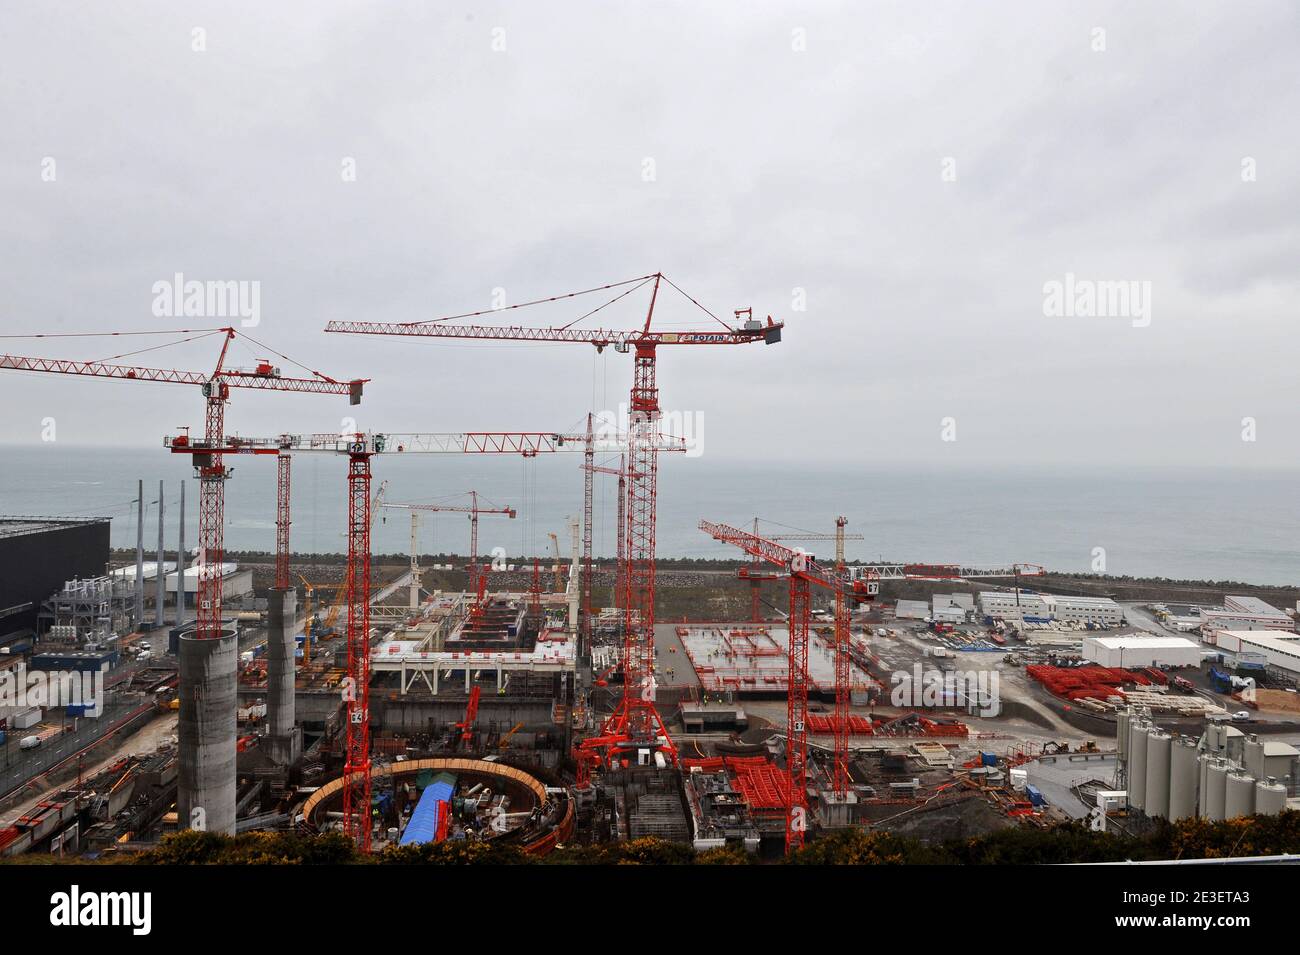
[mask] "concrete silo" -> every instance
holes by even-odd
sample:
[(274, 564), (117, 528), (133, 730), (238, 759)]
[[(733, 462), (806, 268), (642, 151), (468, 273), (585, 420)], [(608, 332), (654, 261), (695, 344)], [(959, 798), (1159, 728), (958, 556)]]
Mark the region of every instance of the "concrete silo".
[(1169, 811), (1171, 747), (1172, 739), (1170, 735), (1153, 727), (1147, 737), (1146, 771), (1146, 782), (1144, 796), (1144, 810), (1148, 816), (1167, 819)]
[(1144, 809), (1145, 803), (1147, 743), (1148, 737), (1148, 727), (1144, 720), (1139, 719), (1130, 722), (1128, 770), (1128, 801), (1130, 806), (1137, 809)]
[(1255, 780), (1247, 774), (1238, 770), (1229, 773), (1227, 777), (1225, 809), (1225, 817), (1230, 819), (1239, 817), (1253, 815), (1255, 806)]
[(1256, 784), (1256, 812), (1261, 815), (1278, 815), (1285, 809), (1287, 796), (1285, 787), (1271, 777), (1266, 781), (1262, 781)]
[(1203, 815), (1211, 821), (1223, 821), (1226, 817), (1226, 803), (1227, 779), (1230, 767), (1227, 761), (1217, 757), (1208, 767), (1206, 779), (1206, 787), (1203, 797)]
[(1196, 741), (1186, 737), (1179, 737), (1173, 744), (1171, 749), (1169, 807), (1168, 818), (1173, 822), (1196, 815), (1199, 774), (1198, 757)]

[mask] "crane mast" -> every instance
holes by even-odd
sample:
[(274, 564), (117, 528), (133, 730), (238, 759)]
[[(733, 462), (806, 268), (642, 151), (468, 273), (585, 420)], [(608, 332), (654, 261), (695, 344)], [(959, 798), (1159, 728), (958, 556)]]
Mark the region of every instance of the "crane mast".
[[(200, 641), (218, 641), (222, 636), (222, 568), (223, 564), (225, 484), (232, 472), (223, 461), (229, 444), (225, 434), (225, 410), (233, 388), (317, 394), (347, 394), (352, 405), (360, 402), (365, 380), (340, 381), (313, 371), (308, 378), (285, 377), (268, 361), (260, 360), (253, 370), (228, 369), (225, 362), (237, 333), (232, 327), (196, 330), (196, 335), (146, 351), (220, 334), (221, 348), (212, 373), (101, 362), (85, 362), (0, 354), (0, 369), (200, 386), (205, 404), (202, 440), (178, 439), (172, 451), (189, 454), (200, 484), (195, 638)], [(181, 698), (194, 707), (193, 718), (181, 718), (179, 806), (182, 825), (234, 833), (234, 713), (203, 705), (206, 685), (181, 665)], [(277, 470), (277, 535), (276, 586), (288, 590), (289, 468), (283, 457)], [(217, 773), (197, 774), (193, 768), (204, 761), (225, 761), (225, 725), (230, 719), (229, 762), (233, 770), (229, 776)], [(93, 337), (164, 334), (151, 332), (101, 332), (63, 337)], [(184, 560), (182, 554), (177, 579), (183, 582)], [(178, 608), (183, 599), (183, 587), (178, 583)]]
[(577, 651), (578, 658), (582, 659), (590, 653), (591, 633), (591, 595), (593, 570), (592, 561), (594, 467), (594, 449), (593, 416), (588, 412), (586, 440), (584, 452), (584, 488), (583, 507), (581, 585), (579, 628)]
[(485, 592), (486, 577), (477, 561), (478, 547), (478, 519), (481, 514), (502, 514), (513, 520), (517, 513), (513, 507), (480, 506), (478, 492), (473, 490), (467, 492), (472, 502), (467, 505), (404, 503), (383, 503), (382, 508), (403, 509), (411, 511), (413, 517), (419, 512), (439, 512), (462, 513), (470, 515), (471, 537), (468, 567), (468, 591), (475, 595), (474, 610), (480, 609)]
[(413, 323), (358, 322), (329, 322), (326, 332), (498, 340), (577, 343), (593, 345), (599, 352), (611, 345), (618, 351), (635, 353), (629, 410), (624, 599), (624, 691), (617, 709), (603, 724), (599, 737), (585, 741), (578, 757), (580, 786), (592, 765), (608, 765), (620, 757), (620, 749), (654, 750), (676, 763), (676, 750), (654, 705), (654, 602), (658, 427), (661, 409), (655, 374), (658, 345), (728, 345), (780, 342), (783, 323), (754, 321), (752, 314), (736, 327), (728, 326), (684, 292), (678, 291), (722, 326), (718, 330), (664, 331), (651, 327), (662, 283), (676, 286), (660, 272), (603, 286), (508, 307), (514, 309), (628, 285), (628, 289), (580, 318), (586, 318), (645, 285), (651, 285), (650, 300), (642, 328), (627, 330), (574, 328), (579, 318), (560, 327), (457, 325), (450, 321), (484, 315), (483, 311)]
[[(787, 729), (787, 787), (786, 850), (791, 851), (803, 845), (806, 832), (808, 675), (808, 650), (811, 615), (811, 587), (815, 585), (832, 591), (837, 597), (837, 612), (840, 606), (839, 600), (859, 602), (873, 600), (878, 592), (878, 582), (872, 577), (849, 581), (846, 574), (818, 565), (810, 555), (767, 538), (726, 525), (702, 520), (698, 527), (716, 540), (737, 546), (751, 557), (780, 567), (789, 580)], [(837, 660), (841, 644), (838, 638), (839, 620), (848, 621), (846, 609), (837, 615)], [(842, 532), (843, 525), (837, 522), (837, 533)]]
[[(615, 607), (621, 610), (624, 602), (624, 577), (626, 530), (626, 456), (622, 454), (618, 468), (608, 467), (600, 465), (589, 465), (592, 472), (617, 476), (616, 557), (616, 570), (615, 581), (612, 591), (612, 601)], [(662, 447), (661, 450), (671, 450)]]
[(851, 633), (849, 609), (843, 582), (846, 578), (845, 559), (845, 527), (848, 519), (842, 516), (836, 518), (835, 553), (835, 573), (840, 585), (834, 591), (834, 627), (835, 703), (833, 775), (833, 792), (839, 797), (847, 796), (850, 781), (849, 766), (850, 751), (851, 665)]
[[(518, 454), (529, 458), (541, 453), (584, 451), (584, 436), (552, 432), (498, 432), (380, 434), (372, 433), (305, 435), (284, 434), (271, 438), (230, 436), (216, 440), (199, 452), (186, 434), (163, 440), (173, 453), (222, 455), (239, 454), (327, 453), (348, 457), (348, 558), (343, 599), (348, 609), (347, 631), (347, 674), (343, 692), (346, 709), (343, 800), (343, 828), (362, 852), (368, 852), (371, 845), (370, 810), (371, 780), (369, 707), (370, 653), (370, 537), (373, 512), (381, 506), (384, 486), (370, 499), (371, 458), (376, 455), (419, 453), (483, 454)], [(669, 441), (669, 449), (680, 446)]]

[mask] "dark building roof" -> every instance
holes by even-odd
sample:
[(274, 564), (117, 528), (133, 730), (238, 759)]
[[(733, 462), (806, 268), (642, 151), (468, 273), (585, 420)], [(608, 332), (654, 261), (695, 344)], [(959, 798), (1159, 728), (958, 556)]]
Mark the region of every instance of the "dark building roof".
[(0, 516), (0, 538), (16, 537), (46, 533), (76, 527), (110, 522), (108, 517), (83, 518), (35, 517), (15, 516)]

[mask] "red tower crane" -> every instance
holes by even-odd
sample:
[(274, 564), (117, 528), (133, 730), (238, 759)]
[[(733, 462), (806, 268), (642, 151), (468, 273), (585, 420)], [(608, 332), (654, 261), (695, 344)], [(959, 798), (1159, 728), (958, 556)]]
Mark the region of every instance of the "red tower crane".
[[(488, 454), (518, 454), (528, 458), (556, 452), (582, 452), (585, 448), (585, 435), (557, 432), (474, 432), (448, 433), (281, 435), (274, 438), (227, 437), (205, 453), (220, 455), (233, 454), (329, 453), (348, 456), (349, 541), (346, 576), (347, 632), (346, 732), (343, 797), (343, 828), (362, 852), (369, 852), (371, 841), (370, 817), (371, 783), (369, 716), (370, 649), (370, 604), (371, 458), (375, 455), (415, 453)], [(187, 435), (165, 440), (174, 453), (193, 452)], [(653, 444), (666, 450), (683, 450), (680, 444), (656, 435)]]
[[(755, 560), (747, 567), (743, 567), (738, 575), (749, 582), (751, 594), (751, 622), (757, 624), (763, 623), (761, 608), (761, 583), (765, 580), (781, 579), (781, 575), (762, 571), (761, 561)], [(793, 534), (767, 534), (766, 539), (774, 541), (798, 541), (805, 542), (838, 540), (840, 535), (811, 532), (800, 532)], [(860, 541), (866, 539), (860, 534), (845, 534), (842, 539)], [(760, 537), (759, 519), (755, 517), (753, 525), (753, 534)]]
[[(662, 751), (675, 763), (677, 754), (654, 704), (654, 608), (658, 427), (660, 404), (656, 378), (657, 350), (660, 345), (736, 345), (780, 342), (783, 324), (768, 317), (766, 324), (753, 318), (752, 309), (735, 311), (736, 326), (727, 325), (659, 272), (595, 288), (526, 302), (500, 309), (479, 311), (413, 323), (346, 321), (328, 323), (326, 332), (464, 339), (578, 343), (592, 345), (599, 351), (610, 345), (620, 353), (634, 352), (634, 371), (629, 410), (625, 596), (624, 691), (618, 708), (605, 722), (597, 742), (592, 739), (578, 762), (605, 761), (610, 753), (629, 743), (641, 750)], [(624, 289), (605, 303), (560, 327), (454, 325), (446, 323), (617, 288)], [(670, 285), (717, 322), (718, 329), (667, 331), (651, 328), (662, 283)], [(579, 321), (650, 284), (650, 301), (642, 328), (629, 330), (574, 328)]]
[(594, 460), (595, 446), (592, 414), (588, 413), (583, 467), (584, 483), (582, 536), (582, 559), (580, 579), (580, 604), (577, 655), (580, 660), (590, 653), (591, 633), (591, 601), (593, 545), (593, 497), (595, 466)]
[[(259, 360), (253, 369), (234, 369), (225, 367), (230, 344), (237, 337), (255, 341), (230, 327), (178, 331), (167, 333), (192, 336), (166, 345), (173, 345), (219, 335), (223, 341), (214, 370), (209, 373), (109, 363), (134, 353), (115, 356), (111, 360), (84, 362), (0, 354), (0, 369), (193, 385), (201, 387), (206, 403), (204, 440), (186, 442), (185, 453), (190, 453), (200, 482), (199, 523), (199, 577), (197, 589), (196, 637), (217, 638), (221, 631), (221, 568), (223, 556), (224, 485), (231, 472), (223, 464), (221, 449), (225, 445), (224, 414), (231, 387), (303, 393), (348, 395), (352, 404), (359, 404), (366, 379), (340, 381), (311, 370), (311, 378), (284, 377), (269, 361)], [(281, 455), (277, 485), (277, 586), (288, 587), (288, 540), (289, 472), (287, 460)], [(51, 336), (41, 335), (8, 337), (113, 337), (165, 334), (153, 332), (94, 333)], [(165, 345), (140, 350), (152, 351)]]
[(717, 540), (737, 546), (752, 557), (781, 568), (788, 575), (790, 591), (788, 630), (787, 752), (788, 806), (786, 825), (786, 851), (802, 847), (806, 828), (808, 673), (808, 649), (811, 614), (811, 586), (815, 584), (856, 602), (873, 600), (878, 592), (878, 583), (872, 579), (849, 580), (838, 572), (819, 565), (806, 553), (733, 527), (701, 520), (699, 528)]
[(383, 503), (380, 507), (413, 511), (452, 513), (464, 513), (470, 515), (471, 535), (468, 570), (469, 590), (474, 593), (473, 612), (480, 612), (486, 589), (486, 576), (477, 562), (478, 542), (478, 520), (480, 514), (502, 514), (513, 520), (516, 516), (517, 511), (513, 507), (480, 506), (478, 493), (472, 490), (467, 492), (471, 499), (471, 503), (466, 505), (405, 503)]

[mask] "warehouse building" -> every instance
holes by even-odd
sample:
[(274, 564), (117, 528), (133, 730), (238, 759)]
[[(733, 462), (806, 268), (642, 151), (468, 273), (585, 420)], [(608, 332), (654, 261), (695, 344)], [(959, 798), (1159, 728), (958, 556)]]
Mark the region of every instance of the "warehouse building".
[(72, 578), (101, 576), (109, 563), (109, 519), (84, 519), (0, 517), (0, 645), (34, 635), (42, 602)]
[(1275, 630), (1294, 630), (1294, 623), (1290, 616), (1255, 596), (1229, 595), (1224, 598), (1223, 609), (1213, 608), (1202, 609), (1202, 633), (1211, 636), (1220, 631)]
[(1204, 651), (1200, 645), (1187, 638), (1175, 636), (1152, 636), (1134, 634), (1120, 636), (1084, 637), (1082, 641), (1082, 655), (1084, 660), (1108, 667), (1124, 668), (1143, 667), (1176, 667), (1199, 666), (1202, 662)]
[(980, 592), (979, 597), (980, 610), (985, 616), (1007, 620), (1039, 622), (1047, 622), (1051, 616), (1051, 610), (1043, 596), (1035, 593), (995, 592)]
[(923, 620), (928, 618), (930, 607), (926, 601), (916, 600), (907, 600), (899, 599), (896, 604), (895, 615), (897, 619), (906, 619)]
[(1229, 630), (1216, 633), (1217, 645), (1223, 650), (1236, 654), (1255, 654), (1262, 658), (1266, 665), (1300, 676), (1300, 634), (1282, 631), (1242, 630)]
[(966, 622), (975, 609), (974, 594), (964, 593), (936, 594), (932, 597), (931, 606), (931, 615), (932, 619), (955, 623)]
[[(254, 592), (253, 573), (251, 569), (241, 569), (237, 563), (223, 562), (220, 566), (223, 601), (240, 601), (252, 597)], [(198, 564), (186, 567), (183, 573), (185, 601), (185, 607), (193, 610), (196, 606), (200, 569)], [(146, 606), (152, 606), (156, 597), (155, 583), (158, 572), (158, 563), (146, 560), (143, 564), (143, 578), (146, 583), (145, 590)], [(164, 562), (165, 589), (169, 607), (175, 606), (178, 583), (175, 562)], [(123, 581), (134, 588), (136, 566), (131, 564), (112, 571), (112, 579)]]
[(1053, 618), (1059, 622), (1071, 622), (1079, 624), (1090, 624), (1106, 627), (1116, 627), (1124, 624), (1124, 609), (1112, 599), (1105, 597), (1057, 596), (1045, 595), (1045, 599)]

